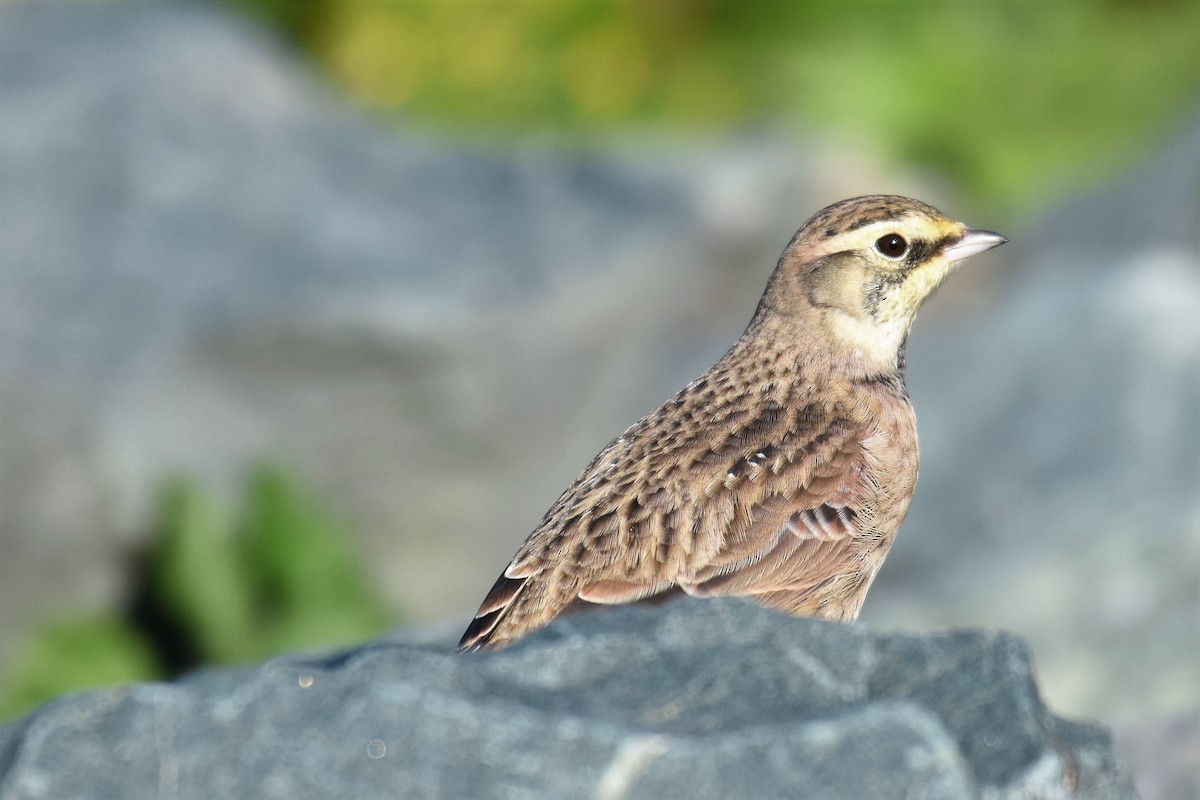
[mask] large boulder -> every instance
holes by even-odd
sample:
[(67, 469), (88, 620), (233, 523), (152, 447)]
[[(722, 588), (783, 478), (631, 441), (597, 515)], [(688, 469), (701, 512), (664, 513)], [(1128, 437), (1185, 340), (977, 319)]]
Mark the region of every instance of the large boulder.
[(1038, 695), (1026, 646), (1011, 635), (972, 631), (921, 635), (872, 633), (865, 628), (790, 618), (738, 600), (682, 600), (661, 609), (625, 608), (563, 620), (503, 653), (456, 655), (448, 641), (382, 641), (351, 652), (319, 658), (286, 657), (250, 669), (202, 672), (172, 685), (143, 685), (63, 698), (0, 731), (0, 794), (7, 800), (122, 797), (239, 798), (560, 798), (846, 798), (1113, 800), (1135, 797), (1129, 777), (1114, 755), (1106, 731), (1048, 713)]

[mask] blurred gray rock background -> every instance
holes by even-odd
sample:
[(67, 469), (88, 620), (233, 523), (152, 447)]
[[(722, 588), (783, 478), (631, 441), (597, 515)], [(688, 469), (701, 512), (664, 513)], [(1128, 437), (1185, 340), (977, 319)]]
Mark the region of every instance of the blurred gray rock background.
[[(161, 480), (179, 470), (232, 490), (249, 461), (269, 456), (298, 470), (359, 530), (375, 581), (413, 619), (465, 618), (541, 513), (604, 443), (717, 358), (745, 325), (781, 247), (807, 215), (840, 196), (883, 191), (917, 195), (978, 226), (998, 228), (937, 184), (818, 140), (786, 143), (749, 138), (718, 145), (626, 141), (602, 152), (444, 142), (387, 127), (353, 109), (262, 33), (204, 7), (182, 4), (63, 7), (37, 4), (0, 7), (0, 654), (37, 619), (64, 609), (121, 605)], [(1133, 726), (1197, 715), (1200, 665), (1200, 118), (1127, 177), (1004, 230), (1013, 243), (961, 271), (923, 311), (909, 346), (910, 384), (921, 425), (923, 471), (914, 509), (864, 611), (864, 621), (884, 628), (1003, 627), (1028, 638), (1053, 707)]]

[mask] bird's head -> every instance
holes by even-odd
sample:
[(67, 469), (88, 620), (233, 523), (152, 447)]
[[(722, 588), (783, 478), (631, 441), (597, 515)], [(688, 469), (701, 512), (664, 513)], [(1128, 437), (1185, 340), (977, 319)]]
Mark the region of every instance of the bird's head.
[(904, 344), (917, 309), (960, 260), (1008, 241), (1004, 236), (988, 231), (969, 228), (922, 202), (901, 196), (878, 195), (849, 199), (824, 208), (805, 223), (786, 248), (764, 296), (758, 313), (806, 338), (808, 349), (821, 342), (829, 347), (831, 362), (868, 375), (902, 368)]

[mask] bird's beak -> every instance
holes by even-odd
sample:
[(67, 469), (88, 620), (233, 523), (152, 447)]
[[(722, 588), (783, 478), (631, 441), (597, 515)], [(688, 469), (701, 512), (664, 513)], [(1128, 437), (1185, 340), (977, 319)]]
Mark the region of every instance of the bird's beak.
[(966, 228), (960, 238), (943, 247), (941, 253), (948, 262), (955, 262), (991, 249), (1008, 241), (1006, 237), (994, 232), (978, 229)]

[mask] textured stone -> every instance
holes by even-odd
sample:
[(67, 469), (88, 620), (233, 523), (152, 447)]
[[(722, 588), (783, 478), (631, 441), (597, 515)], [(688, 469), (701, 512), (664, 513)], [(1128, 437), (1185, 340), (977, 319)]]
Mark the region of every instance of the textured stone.
[(683, 600), (661, 608), (624, 608), (566, 619), (505, 652), (460, 656), (447, 641), (382, 641), (351, 652), (322, 658), (284, 657), (250, 669), (202, 672), (171, 685), (143, 685), (61, 699), (0, 731), (0, 795), (7, 800), (128, 797), (237, 798), (648, 798), (994, 798), (1131, 798), (1135, 794), (1104, 730), (1053, 717), (1039, 700), (1026, 647), (1011, 635), (971, 631), (921, 635), (873, 633), (861, 627), (792, 619), (744, 602)]

